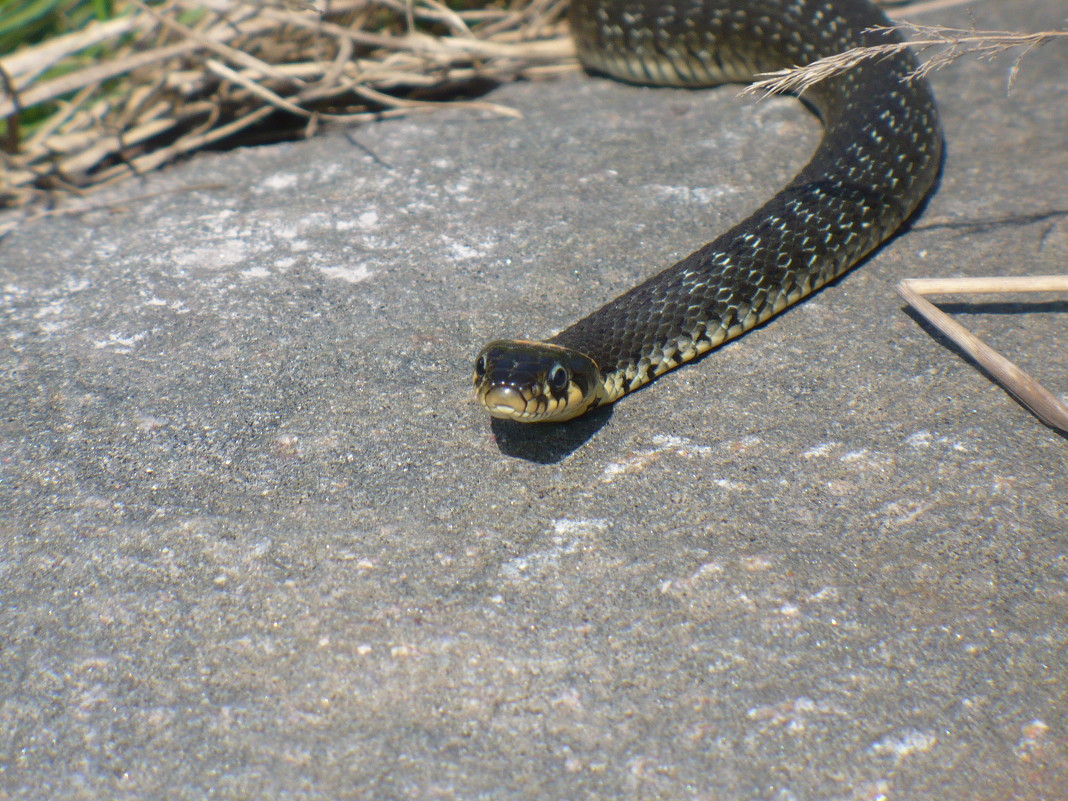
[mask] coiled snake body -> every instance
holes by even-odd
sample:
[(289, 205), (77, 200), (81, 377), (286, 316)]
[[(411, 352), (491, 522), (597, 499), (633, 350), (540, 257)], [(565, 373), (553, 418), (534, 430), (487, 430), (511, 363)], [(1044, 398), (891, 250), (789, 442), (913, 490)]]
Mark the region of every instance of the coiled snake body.
[[(823, 80), (803, 93), (824, 122), (824, 136), (809, 164), (784, 188), (749, 217), (697, 251), (544, 342), (505, 340), (489, 343), (477, 358), (474, 379), (477, 399), (492, 416), (528, 422), (568, 420), (616, 399), (675, 367), (748, 330), (842, 274), (898, 228), (927, 195), (939, 170), (942, 141), (933, 97), (924, 79), (906, 79), (917, 63), (909, 50), (878, 60), (863, 61), (843, 74)], [(869, 30), (888, 23), (882, 13), (866, 0), (572, 0), (571, 27), (584, 66), (630, 82), (691, 87), (751, 81), (754, 75), (813, 61), (858, 46), (901, 41), (895, 32)]]

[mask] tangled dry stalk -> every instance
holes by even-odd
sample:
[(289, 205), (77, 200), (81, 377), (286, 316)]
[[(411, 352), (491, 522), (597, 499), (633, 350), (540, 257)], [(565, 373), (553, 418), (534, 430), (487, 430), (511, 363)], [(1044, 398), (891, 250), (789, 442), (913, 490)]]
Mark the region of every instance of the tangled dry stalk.
[[(263, 139), (311, 135), (323, 121), (364, 121), (408, 114), (436, 106), (442, 97), (469, 94), (479, 85), (576, 69), (578, 64), (566, 32), (566, 0), (501, 0), (500, 4), (456, 12), (437, 0), (291, 0), (124, 0), (126, 14), (0, 58), (0, 208), (42, 204), (149, 171), (201, 148), (224, 145), (254, 131)], [(999, 34), (910, 26), (924, 45), (944, 45), (929, 63), (931, 69), (968, 52), (992, 53), (1013, 47), (1031, 48), (1068, 33)], [(770, 79), (763, 89), (798, 91), (823, 75), (879, 53), (851, 53)], [(906, 6), (910, 12), (956, 5), (964, 0), (930, 0)], [(496, 104), (467, 100), (467, 104), (505, 114), (515, 113)]]
[(1036, 48), (1060, 38), (1068, 37), (1068, 31), (1047, 31), (1029, 34), (1000, 31), (981, 31), (903, 22), (892, 26), (909, 34), (909, 42), (852, 49), (836, 55), (818, 60), (806, 66), (776, 71), (747, 87), (747, 91), (768, 94), (787, 92), (800, 94), (813, 85), (827, 78), (847, 71), (862, 61), (894, 54), (911, 47), (922, 54), (933, 48), (937, 48), (934, 53), (920, 64), (910, 77), (921, 77), (967, 55), (990, 59), (1011, 50), (1018, 51), (1009, 75), (1010, 84), (1023, 57)]
[[(567, 0), (521, 0), (506, 7), (454, 12), (437, 0), (330, 0), (324, 12), (294, 0), (168, 0), (155, 6), (129, 0), (129, 14), (15, 53), (0, 61), (0, 120), (6, 120), (6, 132), (0, 135), (0, 207), (21, 205), (52, 193), (75, 193), (148, 171), (184, 155), (251, 130), (279, 111), (301, 124), (309, 136), (321, 121), (361, 121), (401, 115), (434, 106), (436, 94), (460, 92), (478, 81), (499, 81), (577, 66), (562, 17)], [(24, 122), (30, 109), (51, 110), (31, 125)], [(502, 114), (513, 112), (491, 103), (474, 103)]]

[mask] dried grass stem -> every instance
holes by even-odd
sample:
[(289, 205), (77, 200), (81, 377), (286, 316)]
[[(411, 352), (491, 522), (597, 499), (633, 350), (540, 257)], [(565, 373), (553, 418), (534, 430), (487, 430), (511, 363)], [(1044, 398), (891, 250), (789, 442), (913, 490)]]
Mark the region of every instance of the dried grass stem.
[[(452, 10), (437, 0), (332, 0), (322, 13), (298, 3), (270, 4), (253, 0), (171, 0), (151, 7), (138, 0), (125, 0), (129, 14), (0, 58), (0, 116), (7, 128), (0, 131), (0, 207), (20, 205), (55, 192), (78, 192), (146, 171), (260, 124), (276, 111), (302, 121), (309, 135), (323, 121), (361, 121), (407, 114), (441, 104), (419, 93), (459, 87), (477, 80), (502, 81), (551, 67), (577, 68), (562, 16), (566, 4), (560, 0), (518, 0), (505, 9)], [(496, 114), (516, 114), (499, 104), (467, 101), (465, 105)], [(50, 113), (31, 123), (26, 121), (27, 109), (50, 109)], [(91, 55), (105, 47), (107, 58)]]
[[(124, 0), (125, 15), (5, 56), (0, 63), (0, 208), (49, 199), (56, 193), (78, 193), (155, 167), (259, 125), (276, 112), (295, 121), (275, 136), (311, 135), (323, 121), (362, 121), (408, 114), (440, 105), (439, 94), (483, 82), (549, 74), (578, 68), (563, 16), (569, 0), (513, 0), (505, 6), (455, 11), (439, 0), (316, 0), (326, 10), (295, 0), (169, 0), (150, 6), (141, 0)], [(915, 47), (941, 47), (919, 72), (927, 72), (967, 52), (990, 56), (1014, 47), (1022, 53), (1068, 33), (1058, 31), (1035, 34), (987, 33), (909, 24)], [(809, 85), (865, 59), (904, 48), (904, 44), (844, 53), (801, 69), (775, 73), (754, 87), (759, 91), (802, 91)], [(906, 5), (906, 13), (958, 4), (963, 0), (933, 0)], [(497, 114), (516, 114), (498, 104), (466, 101), (467, 106)]]

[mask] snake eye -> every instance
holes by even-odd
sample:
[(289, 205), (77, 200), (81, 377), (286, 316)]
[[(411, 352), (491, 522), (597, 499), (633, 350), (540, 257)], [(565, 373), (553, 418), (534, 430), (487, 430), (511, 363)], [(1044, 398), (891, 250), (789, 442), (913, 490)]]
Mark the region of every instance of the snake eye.
[(549, 372), (548, 377), (549, 384), (552, 389), (558, 391), (562, 391), (567, 387), (570, 377), (568, 370), (560, 364), (555, 364)]
[(480, 355), (476, 362), (475, 369), (476, 377), (481, 378), (485, 375), (487, 367), (485, 355)]

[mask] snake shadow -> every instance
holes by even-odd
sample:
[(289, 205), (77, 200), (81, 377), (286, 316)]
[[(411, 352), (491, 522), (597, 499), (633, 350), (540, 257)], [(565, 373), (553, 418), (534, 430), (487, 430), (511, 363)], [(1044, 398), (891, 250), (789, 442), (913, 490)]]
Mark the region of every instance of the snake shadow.
[(529, 424), (506, 420), (491, 418), (491, 428), (500, 451), (504, 455), (540, 464), (554, 464), (560, 462), (591, 439), (596, 433), (608, 423), (613, 414), (613, 405), (598, 408), (578, 418), (562, 423)]

